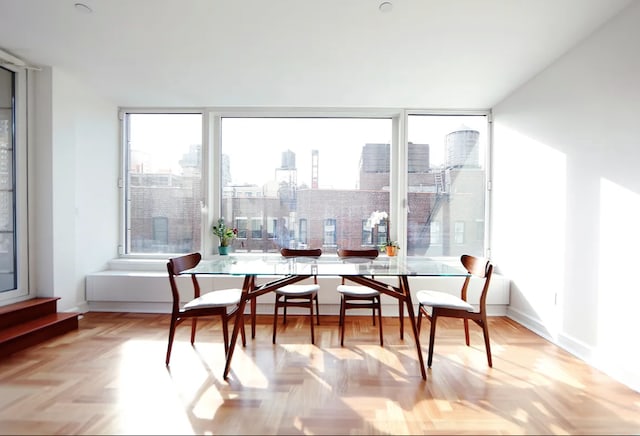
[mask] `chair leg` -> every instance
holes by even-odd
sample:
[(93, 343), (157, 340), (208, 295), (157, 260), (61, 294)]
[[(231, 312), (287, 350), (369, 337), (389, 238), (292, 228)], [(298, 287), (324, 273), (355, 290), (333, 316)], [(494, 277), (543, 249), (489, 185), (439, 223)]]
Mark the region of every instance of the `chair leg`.
[(279, 302), (280, 304), (279, 296), (276, 296), (276, 299), (274, 305), (273, 327), (272, 342), (274, 345), (276, 342), (276, 338), (277, 322), (278, 312)]
[(428, 367), (431, 368), (433, 356), (434, 343), (436, 327), (437, 315), (437, 309), (433, 308), (432, 314), (430, 318), (431, 325), (430, 334), (429, 344), (428, 363)]
[(287, 309), (288, 297), (286, 296), (284, 296), (283, 315), (283, 324), (286, 324), (287, 320)]
[(228, 354), (229, 346), (228, 323), (228, 317), (226, 314), (222, 314), (221, 317), (223, 336), (225, 355), (227, 355)]
[(196, 332), (197, 328), (197, 318), (195, 317), (192, 318), (191, 338), (191, 345), (193, 345), (195, 341)]
[(241, 333), (242, 343), (243, 347), (246, 347), (246, 335), (245, 331), (244, 314), (243, 314), (240, 319), (241, 325)]
[(168, 344), (165, 363), (167, 366), (169, 365), (172, 348), (177, 322), (176, 317), (172, 316), (170, 324), (170, 327), (168, 340)]
[(345, 313), (346, 311), (346, 303), (345, 298), (343, 295), (341, 298), (340, 315), (340, 319), (342, 320), (340, 332), (340, 343), (342, 347), (344, 344), (344, 337), (346, 325)]
[(464, 325), (465, 341), (467, 346), (470, 346), (469, 327), (469, 323), (467, 318), (463, 319)]
[(482, 327), (485, 345), (488, 362), (489, 367), (492, 367), (492, 360), (490, 344), (489, 333), (488, 328), (488, 324), (486, 319), (482, 319)]
[(379, 334), (380, 336), (380, 346), (383, 346), (383, 330), (381, 312), (381, 304), (380, 297), (376, 297), (376, 305), (378, 313)]
[(375, 305), (376, 301), (376, 298), (375, 297), (371, 299), (372, 307), (372, 323), (374, 327), (376, 324), (376, 309)]
[(311, 343), (313, 344), (315, 343), (314, 328), (314, 299), (312, 296), (309, 300), (310, 318), (309, 317), (311, 329)]
[(316, 317), (317, 325), (320, 325), (319, 310), (319, 303), (317, 293), (314, 298), (316, 306)]
[(400, 334), (400, 339), (403, 340), (404, 336), (404, 303), (405, 302), (400, 299), (398, 299), (399, 309), (399, 314)]
[(418, 334), (420, 334), (422, 321), (423, 311), (424, 310), (422, 304), (419, 304), (418, 309), (418, 311), (417, 327)]
[(251, 323), (251, 338), (253, 339), (255, 338), (256, 324), (257, 299), (253, 297), (250, 301)]

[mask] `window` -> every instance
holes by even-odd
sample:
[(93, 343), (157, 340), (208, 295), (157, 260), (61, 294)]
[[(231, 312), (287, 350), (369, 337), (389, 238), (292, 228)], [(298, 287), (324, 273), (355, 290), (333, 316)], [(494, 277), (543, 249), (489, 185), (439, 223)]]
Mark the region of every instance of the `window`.
[(459, 245), (464, 243), (464, 239), (465, 223), (462, 221), (457, 221), (455, 222), (454, 235), (454, 242)]
[(441, 230), (441, 226), (439, 221), (431, 221), (429, 229), (430, 231), (430, 243), (435, 246), (441, 245), (442, 234)]
[(267, 220), (267, 237), (270, 239), (274, 239), (277, 237), (276, 233), (277, 225), (278, 227), (277, 219), (272, 217), (268, 217)]
[(247, 218), (245, 217), (237, 217), (235, 221), (237, 230), (238, 230), (237, 238), (242, 239), (246, 239), (247, 237)]
[(372, 230), (369, 224), (369, 220), (362, 220), (362, 245), (364, 246), (368, 246), (373, 245), (373, 235)]
[(385, 245), (388, 240), (388, 235), (387, 231), (388, 227), (388, 220), (383, 221), (377, 225), (377, 245), (380, 246)]
[(483, 256), (484, 250), (484, 238), (465, 238), (464, 222), (484, 221), (485, 212), (486, 182), (485, 155), (486, 157), (488, 123), (486, 115), (450, 115), (410, 114), (407, 121), (408, 199), (407, 230), (407, 251), (408, 255), (457, 256), (465, 253)]
[(308, 238), (307, 229), (307, 219), (303, 218), (302, 217), (299, 221), (299, 241), (300, 247), (298, 248), (302, 248), (306, 247), (307, 242)]
[(15, 109), (14, 105), (15, 91), (15, 73), (0, 67), (0, 293), (14, 290), (18, 287), (16, 271), (17, 253), (17, 237), (15, 229), (16, 219), (16, 199), (14, 170), (15, 164), (15, 144), (14, 131), (15, 127), (14, 118)]
[(253, 217), (255, 218), (251, 218), (251, 238), (257, 240), (263, 239), (262, 238), (262, 218), (260, 217)]
[(324, 222), (324, 227), (323, 246), (336, 246), (336, 219), (326, 219)]
[(168, 221), (167, 217), (153, 217), (153, 238), (155, 242), (158, 246), (163, 246), (168, 244)]
[[(338, 247), (380, 246), (391, 240), (398, 241), (407, 256), (459, 257), (462, 253), (484, 255), (487, 144), (488, 138), (488, 115), (482, 112), (467, 114), (439, 114), (393, 110), (344, 111), (337, 117), (336, 111), (278, 110), (208, 110), (202, 113), (130, 111), (124, 116), (126, 146), (125, 219), (123, 237), (126, 254), (159, 254), (192, 251), (213, 252), (213, 238), (208, 238), (211, 224), (220, 217), (237, 225), (239, 240), (234, 243), (235, 250), (250, 252), (276, 252), (282, 247), (322, 247), (325, 254), (333, 254)], [(159, 231), (153, 217), (166, 217), (166, 243), (160, 243)], [(370, 220), (375, 215), (384, 219)]]
[(27, 73), (25, 69), (4, 64), (0, 69), (0, 302), (29, 295), (28, 278), (29, 269), (28, 254), (27, 171), (27, 89)]
[[(222, 217), (261, 215), (269, 218), (266, 229), (269, 237), (262, 240), (261, 227), (252, 221), (252, 240), (246, 242), (248, 250), (266, 252), (285, 247), (307, 246), (313, 248), (324, 247), (327, 254), (334, 252), (337, 246), (359, 247), (362, 243), (362, 223), (376, 210), (389, 211), (390, 175), (392, 124), (392, 118), (341, 118), (227, 117), (221, 116), (220, 155), (221, 179), (225, 185), (220, 187)], [(253, 191), (252, 197), (240, 194)]]
[[(150, 253), (184, 253), (201, 250), (202, 244), (201, 238), (202, 232), (202, 115), (198, 113), (129, 113), (124, 117), (127, 148), (125, 170), (125, 195), (126, 199), (125, 222), (125, 254)], [(165, 230), (157, 230), (161, 225), (155, 217), (163, 217)], [(161, 239), (157, 237), (164, 231)]]

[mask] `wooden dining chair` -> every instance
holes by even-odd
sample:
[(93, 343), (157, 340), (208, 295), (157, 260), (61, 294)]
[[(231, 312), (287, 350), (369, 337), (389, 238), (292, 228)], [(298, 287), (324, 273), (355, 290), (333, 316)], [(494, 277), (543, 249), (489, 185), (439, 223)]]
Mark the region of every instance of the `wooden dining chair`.
[[(315, 344), (314, 323), (314, 302), (316, 309), (316, 323), (320, 325), (318, 295), (319, 287), (316, 274), (313, 277), (313, 283), (307, 284), (294, 284), (286, 285), (274, 291), (275, 295), (272, 343), (276, 343), (277, 320), (279, 308), (283, 308), (283, 324), (286, 324), (287, 312), (287, 307), (301, 307), (308, 308), (310, 315), (311, 343)], [(286, 258), (312, 258), (316, 259), (322, 255), (322, 249), (295, 249), (281, 248), (281, 255)]]
[[(181, 293), (177, 277), (187, 270), (196, 267), (201, 260), (201, 254), (196, 252), (168, 259), (167, 267), (172, 297), (172, 309), (166, 359), (166, 365), (169, 365), (176, 327), (187, 319), (192, 319), (191, 330), (191, 344), (194, 345), (197, 327), (197, 318), (204, 317), (217, 316), (221, 318), (225, 353), (225, 355), (229, 349), (228, 320), (234, 316), (239, 307), (241, 293), (241, 289), (233, 289), (215, 290), (202, 294), (196, 274), (190, 274), (193, 293), (193, 298), (185, 304), (181, 305)], [(246, 339), (243, 318), (239, 317), (242, 322), (241, 328), (242, 342), (246, 347)], [(183, 286), (183, 293), (186, 293), (187, 286)]]
[[(444, 292), (429, 290), (421, 290), (416, 293), (416, 297), (419, 303), (419, 310), (417, 324), (418, 333), (420, 331), (423, 314), (431, 323), (429, 344), (428, 367), (431, 367), (433, 355), (436, 324), (438, 317), (446, 317), (463, 319), (466, 345), (470, 345), (468, 320), (472, 320), (482, 328), (489, 367), (492, 367), (492, 360), (486, 309), (486, 299), (493, 270), (493, 266), (488, 259), (467, 255), (462, 255), (460, 261), (468, 273), (463, 283), (459, 297)], [(478, 310), (467, 301), (468, 286), (473, 276), (483, 280), (483, 285), (478, 304)]]
[[(341, 347), (344, 343), (345, 321), (346, 311), (352, 309), (371, 309), (373, 325), (376, 326), (376, 310), (377, 312), (379, 329), (380, 345), (383, 346), (383, 330), (381, 312), (381, 295), (379, 291), (362, 285), (346, 285), (344, 276), (337, 287), (337, 291), (340, 295), (340, 312), (339, 316), (340, 338)], [(337, 253), (339, 257), (347, 262), (368, 262), (378, 257), (379, 251), (375, 248), (371, 249), (339, 249)]]

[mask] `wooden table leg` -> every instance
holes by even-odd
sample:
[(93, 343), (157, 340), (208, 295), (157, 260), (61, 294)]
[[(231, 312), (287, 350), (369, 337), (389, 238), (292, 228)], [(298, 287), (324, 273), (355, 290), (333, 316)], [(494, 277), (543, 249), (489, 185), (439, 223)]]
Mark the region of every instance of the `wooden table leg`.
[(251, 299), (249, 295), (254, 286), (255, 276), (245, 276), (243, 284), (242, 292), (238, 310), (237, 309), (236, 317), (227, 355), (223, 378), (227, 379), (230, 368), (232, 358), (241, 324), (247, 301)]
[[(256, 324), (256, 320), (257, 302), (257, 298), (253, 297), (255, 298), (251, 298), (250, 302), (250, 306), (251, 328), (251, 338), (255, 340)], [(254, 277), (251, 284), (251, 289), (255, 288), (255, 277)]]
[(402, 276), (398, 278), (400, 282), (400, 287), (404, 296), (404, 300), (406, 304), (407, 308), (407, 312), (409, 317), (415, 340), (422, 377), (425, 381), (427, 378), (425, 367), (419, 338), (419, 334), (416, 323), (413, 305), (411, 298), (410, 290), (407, 276)]

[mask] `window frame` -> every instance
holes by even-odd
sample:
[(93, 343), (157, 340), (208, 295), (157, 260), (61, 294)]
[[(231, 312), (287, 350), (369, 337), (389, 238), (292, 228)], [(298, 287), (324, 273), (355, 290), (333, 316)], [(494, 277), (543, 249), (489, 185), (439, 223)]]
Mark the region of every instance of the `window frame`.
[[(185, 253), (132, 253), (127, 250), (128, 243), (127, 239), (128, 223), (127, 205), (128, 201), (127, 194), (127, 171), (129, 167), (128, 138), (129, 134), (127, 120), (127, 115), (132, 114), (198, 114), (202, 117), (201, 148), (202, 193), (200, 201), (202, 208), (206, 207), (205, 201), (212, 177), (209, 176), (210, 165), (208, 163), (210, 152), (208, 145), (209, 130), (208, 119), (205, 115), (206, 111), (202, 108), (118, 108), (120, 127), (120, 151), (121, 159), (118, 180), (120, 204), (119, 217), (119, 227), (118, 254), (120, 258), (145, 259), (163, 259), (175, 255), (180, 255)], [(203, 253), (205, 239), (214, 239), (209, 237), (211, 233), (210, 228), (213, 222), (205, 217), (203, 212), (203, 219), (200, 231), (202, 244), (199, 250)], [(217, 249), (211, 241), (207, 245), (209, 250)]]
[[(488, 187), (491, 180), (491, 161), (492, 127), (490, 110), (423, 110), (391, 108), (324, 108), (320, 109), (306, 108), (229, 108), (206, 107), (204, 108), (158, 108), (154, 109), (142, 108), (120, 108), (121, 113), (201, 113), (203, 130), (202, 139), (202, 163), (203, 185), (202, 192), (203, 216), (201, 252), (205, 258), (214, 255), (216, 246), (210, 232), (210, 226), (220, 215), (222, 201), (221, 182), (221, 173), (218, 169), (223, 164), (221, 150), (221, 120), (226, 117), (237, 118), (300, 118), (304, 117), (319, 118), (390, 118), (392, 122), (390, 182), (390, 203), (389, 220), (391, 224), (389, 231), (389, 239), (398, 242), (400, 246), (406, 246), (407, 237), (408, 159), (407, 120), (410, 115), (487, 115), (487, 141), (484, 160), (486, 175), (485, 187), (484, 252), (489, 255), (490, 219), (490, 199)], [(120, 247), (124, 246), (125, 227), (124, 216), (125, 197), (123, 191), (121, 197), (121, 212)], [(166, 258), (168, 254), (126, 254), (121, 248), (120, 257)], [(122, 137), (122, 155), (126, 157), (126, 146), (124, 131)], [(123, 158), (122, 167), (121, 182), (124, 176), (125, 163)], [(247, 228), (248, 237), (251, 229)]]
[(33, 75), (26, 69), (3, 64), (2, 68), (13, 74), (13, 96), (12, 113), (13, 121), (12, 125), (13, 133), (13, 164), (14, 202), (13, 209), (15, 249), (13, 263), (16, 288), (0, 292), (0, 301), (9, 301), (25, 297), (31, 294), (29, 279), (29, 252), (34, 246), (35, 242), (31, 241), (29, 237), (28, 203), (34, 199), (28, 197), (28, 184), (34, 176), (33, 161), (28, 161), (27, 156), (33, 154), (34, 142), (26, 140), (33, 128), (26, 120), (33, 117), (36, 108), (29, 106), (28, 92), (33, 86)]

